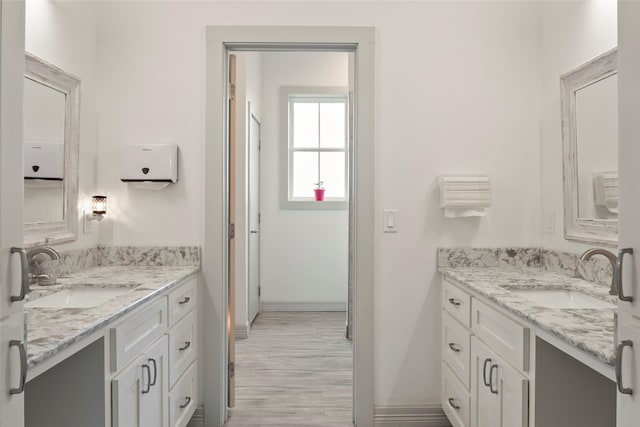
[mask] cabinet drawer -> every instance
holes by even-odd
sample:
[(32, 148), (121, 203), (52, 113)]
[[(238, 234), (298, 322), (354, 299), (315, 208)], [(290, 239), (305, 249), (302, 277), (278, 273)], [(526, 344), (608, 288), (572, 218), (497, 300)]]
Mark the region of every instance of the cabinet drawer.
[(467, 293), (444, 280), (443, 299), (443, 306), (449, 313), (466, 327), (470, 327), (471, 305), (471, 296)]
[(196, 280), (195, 276), (193, 276), (185, 280), (185, 282), (169, 293), (169, 326), (172, 326), (187, 313), (196, 307)]
[(169, 394), (170, 422), (170, 427), (185, 427), (194, 413), (198, 402), (197, 395), (197, 362), (194, 362), (171, 390)]
[(169, 377), (171, 387), (176, 382), (186, 369), (195, 359), (197, 355), (196, 311), (192, 311), (169, 331), (169, 346), (170, 364)]
[(441, 401), (443, 409), (453, 427), (468, 427), (470, 419), (470, 397), (468, 392), (450, 368), (444, 363), (443, 368), (442, 376)]
[(157, 301), (142, 309), (138, 312), (126, 318), (116, 326), (110, 329), (111, 347), (111, 370), (115, 372), (120, 370), (141, 353), (154, 341), (165, 333), (167, 329), (167, 300), (165, 295)]
[(520, 370), (525, 371), (529, 371), (529, 343), (530, 329), (525, 327), (475, 298), (472, 303), (472, 329), (473, 333), (496, 352), (503, 357)]
[(463, 326), (445, 311), (443, 315), (442, 351), (443, 359), (462, 382), (467, 389), (469, 387), (470, 375), (470, 349), (471, 335), (470, 331)]

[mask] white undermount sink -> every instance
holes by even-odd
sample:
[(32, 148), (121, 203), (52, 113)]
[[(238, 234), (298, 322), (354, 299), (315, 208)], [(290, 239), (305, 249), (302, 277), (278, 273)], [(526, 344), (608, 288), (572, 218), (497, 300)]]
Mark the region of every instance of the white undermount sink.
[(76, 287), (62, 290), (58, 292), (36, 299), (25, 304), (25, 308), (85, 308), (94, 307), (131, 290), (131, 288), (108, 288), (86, 287)]
[(552, 308), (581, 309), (616, 309), (615, 305), (606, 301), (593, 297), (577, 291), (557, 289), (558, 290), (524, 289), (510, 289), (510, 292), (543, 307)]

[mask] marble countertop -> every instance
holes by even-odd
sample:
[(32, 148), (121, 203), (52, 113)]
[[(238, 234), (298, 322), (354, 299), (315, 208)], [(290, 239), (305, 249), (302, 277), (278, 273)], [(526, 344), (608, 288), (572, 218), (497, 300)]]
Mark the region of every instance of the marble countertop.
[(559, 289), (576, 290), (580, 292), (616, 305), (616, 296), (610, 296), (608, 287), (558, 273), (551, 272), (536, 268), (478, 267), (467, 267), (465, 268), (439, 268), (440, 273), (449, 281), (471, 290), (504, 308), (517, 316), (525, 319), (541, 329), (548, 332), (569, 344), (582, 350), (609, 365), (614, 365), (615, 360), (614, 339), (614, 317), (615, 309), (581, 309), (551, 308), (543, 307), (511, 292), (509, 290), (530, 289), (542, 289), (546, 290)]
[(61, 290), (78, 286), (106, 288), (123, 288), (124, 293), (94, 307), (84, 308), (33, 308), (25, 307), (27, 338), (28, 368), (30, 369), (47, 360), (66, 348), (97, 331), (106, 327), (132, 310), (160, 295), (200, 268), (193, 266), (110, 266), (106, 267), (96, 267), (58, 278), (56, 286), (33, 286), (26, 299), (27, 303), (36, 299)]

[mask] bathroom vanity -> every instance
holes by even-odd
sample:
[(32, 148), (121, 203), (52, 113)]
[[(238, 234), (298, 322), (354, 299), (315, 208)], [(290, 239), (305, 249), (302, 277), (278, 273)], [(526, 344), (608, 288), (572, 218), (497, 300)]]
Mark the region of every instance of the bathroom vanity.
[(550, 427), (571, 425), (590, 426), (615, 426), (616, 411), (614, 329), (615, 297), (609, 296), (607, 287), (562, 274), (534, 268), (488, 267), (440, 268), (443, 277), (442, 308), (442, 407), (454, 427), (532, 427), (537, 426)]
[(28, 377), (25, 393), (25, 426), (140, 426), (167, 427), (186, 426), (198, 405), (197, 362), (197, 266), (109, 266), (91, 268), (59, 279), (57, 285), (33, 288), (25, 305), (27, 329)]

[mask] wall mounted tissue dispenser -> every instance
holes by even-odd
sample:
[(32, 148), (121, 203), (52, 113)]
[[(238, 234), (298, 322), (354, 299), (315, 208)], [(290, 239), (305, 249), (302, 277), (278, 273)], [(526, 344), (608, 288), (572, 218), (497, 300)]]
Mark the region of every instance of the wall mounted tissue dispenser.
[(444, 209), (444, 217), (451, 217), (486, 216), (486, 209), (490, 207), (490, 181), (488, 176), (440, 176), (438, 179), (440, 190), (440, 207)]
[(164, 188), (171, 183), (177, 183), (178, 179), (178, 146), (165, 144), (145, 144), (143, 145), (126, 145), (123, 150), (123, 156), (121, 181), (141, 184), (156, 183), (149, 185), (136, 185), (137, 188), (154, 189)]
[(24, 147), (24, 178), (29, 179), (64, 180), (64, 144), (56, 142), (25, 142)]

